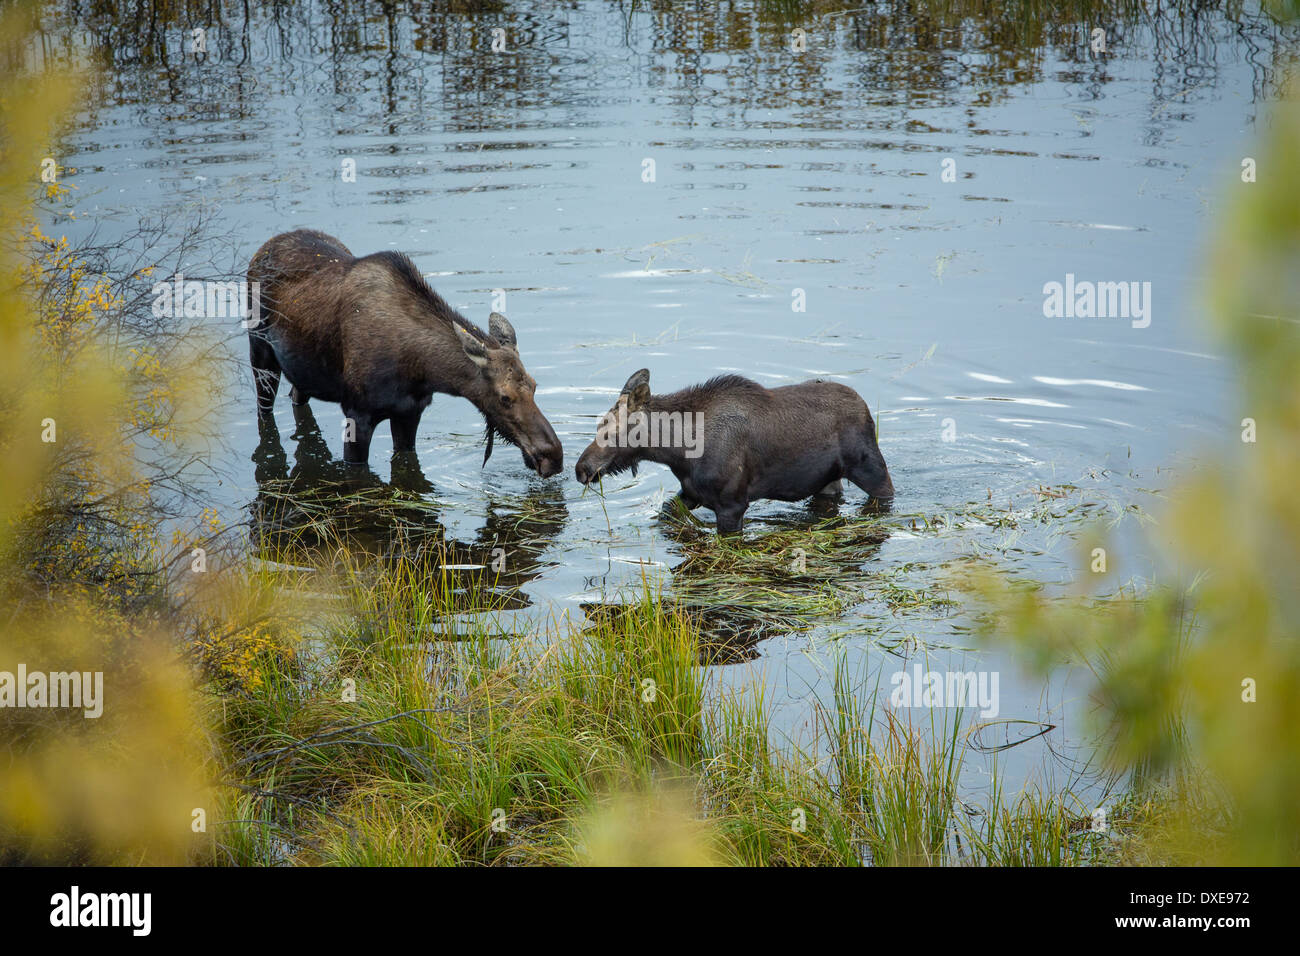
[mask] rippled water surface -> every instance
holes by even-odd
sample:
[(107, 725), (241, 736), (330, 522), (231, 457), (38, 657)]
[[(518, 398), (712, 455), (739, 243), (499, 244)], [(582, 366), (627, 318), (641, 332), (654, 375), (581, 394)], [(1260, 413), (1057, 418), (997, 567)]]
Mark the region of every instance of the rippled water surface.
[[(895, 514), (937, 516), (996, 506), (1024, 518), (1039, 503), (1090, 501), (1157, 507), (1149, 492), (1230, 432), (1230, 370), (1205, 326), (1201, 282), (1214, 213), (1240, 181), (1246, 145), (1284, 68), (1278, 31), (1258, 11), (1185, 17), (1099, 5), (1096, 20), (999, 18), (983, 5), (672, 4), (507, 2), (495, 5), (311, 2), (230, 6), (209, 32), (206, 59), (185, 55), (179, 28), (150, 42), (125, 42), (122, 22), (68, 15), (62, 34), (116, 62), (74, 137), (78, 224), (126, 230), (143, 214), (183, 218), (207, 207), (238, 235), (240, 262), (273, 233), (308, 225), (339, 236), (355, 253), (405, 250), (447, 300), (482, 325), (500, 289), (543, 408), (565, 445), (565, 475), (543, 482), (503, 445), (483, 468), (482, 420), (467, 402), (439, 396), (423, 419), (417, 447), (435, 518), (472, 562), (502, 540), (528, 557), (511, 606), (539, 621), (615, 597), (649, 567), (669, 572), (683, 555), (657, 515), (675, 480), (657, 465), (606, 482), (604, 500), (574, 482), (571, 468), (627, 375), (645, 366), (662, 393), (728, 370), (773, 386), (824, 376), (857, 388), (880, 420), (881, 445), (899, 491)], [(883, 679), (928, 648), (931, 666), (992, 668), (1001, 674), (1001, 716), (1057, 726), (1015, 752), (1028, 767), (1080, 743), (1084, 711), (1067, 673), (1045, 689), (1003, 655), (966, 653), (965, 616), (875, 596), (846, 615), (761, 640), (723, 679), (771, 683), (786, 727), (798, 731), (838, 649)], [(1064, 517), (1014, 528), (974, 521), (931, 530), (900, 517), (885, 543), (863, 555), (861, 576), (932, 589), (945, 565), (971, 552), (1048, 581), (1068, 581), (1087, 571)], [(316, 403), (319, 437), (297, 426), (282, 390), (279, 441), (261, 449), (238, 329), (230, 328), (231, 410), (217, 499), (229, 521), (247, 521), (262, 479), (289, 471), (307, 485), (341, 453), (339, 408)], [(1150, 283), (1150, 320), (1044, 317), (1044, 283), (1077, 280)], [(764, 502), (749, 510), (751, 535), (817, 520), (805, 505)], [(390, 434), (381, 426), (370, 456), (379, 479), (389, 481)], [(1150, 555), (1130, 555), (1123, 577), (1149, 574)], [(1061, 499), (1026, 493), (1066, 483), (1081, 488)], [(1090, 29), (1107, 29), (1107, 53), (1089, 50)], [(851, 488), (840, 513), (856, 515), (865, 496)], [(790, 52), (790, 30), (806, 30), (807, 51)], [(492, 52), (493, 28), (505, 29), (506, 52)]]

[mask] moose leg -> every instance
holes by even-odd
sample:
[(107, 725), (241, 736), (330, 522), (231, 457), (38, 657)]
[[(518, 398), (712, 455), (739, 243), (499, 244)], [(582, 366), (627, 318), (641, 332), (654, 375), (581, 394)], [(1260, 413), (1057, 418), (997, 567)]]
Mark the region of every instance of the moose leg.
[(838, 479), (829, 483), (815, 494), (813, 497), (830, 498), (838, 498), (843, 496), (843, 489), (842, 480)]
[(847, 475), (850, 481), (866, 492), (874, 499), (892, 499), (895, 493), (891, 478), (882, 456), (876, 451), (869, 451), (859, 462), (848, 470)]
[(252, 366), (257, 399), (258, 410), (262, 413), (269, 413), (273, 406), (279, 387), (281, 376), (281, 367), (270, 344), (258, 335), (250, 333), (249, 339), (250, 349), (250, 361)]
[(295, 385), (291, 387), (290, 395), (291, 401), (294, 406), (303, 406), (307, 404), (311, 396), (307, 395), (300, 391), (298, 387)]
[(343, 436), (344, 461), (349, 464), (364, 465), (368, 463), (369, 449), (375, 426), (377, 422), (372, 414), (344, 406)]
[(743, 524), (743, 517), (747, 507), (747, 502), (741, 501), (718, 506), (715, 510), (717, 521), (717, 529), (720, 534), (729, 534), (741, 532)]
[(394, 414), (390, 419), (390, 426), (394, 444), (394, 450), (398, 452), (413, 451), (415, 447), (417, 432), (422, 410), (400, 414)]

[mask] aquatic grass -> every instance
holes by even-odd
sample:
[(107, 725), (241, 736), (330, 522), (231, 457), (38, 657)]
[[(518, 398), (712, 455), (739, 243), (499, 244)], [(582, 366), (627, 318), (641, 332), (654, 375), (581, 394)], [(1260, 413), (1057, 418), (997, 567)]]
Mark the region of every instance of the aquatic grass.
[(956, 602), (930, 584), (908, 583), (937, 570), (933, 564), (916, 561), (887, 566), (872, 560), (901, 520), (878, 517), (832, 518), (801, 527), (752, 532), (737, 540), (720, 539), (704, 534), (679, 538), (678, 546), (686, 558), (672, 569), (672, 599), (698, 613), (710, 636), (722, 645), (739, 642), (748, 645), (774, 634), (806, 631), (840, 617), (850, 609), (874, 599), (892, 614), (924, 613), (945, 616)]
[(965, 818), (963, 854), (970, 863), (979, 865), (1047, 867), (1080, 865), (1090, 859), (1089, 847), (1105, 837), (1101, 832), (1091, 832), (1091, 817), (1068, 811), (1061, 795), (1047, 794), (1036, 788), (1026, 790), (1010, 805), (1004, 804), (1001, 782), (995, 778), (987, 810), (970, 812)]
[[(659, 640), (639, 645), (628, 628), (616, 622), (567, 634), (567, 642), (530, 656), (504, 646), (493, 623), (478, 623), (474, 634), (452, 644), (426, 640), (430, 608), (446, 616), (461, 610), (453, 591), (435, 584), (420, 592), (401, 563), (360, 587), (364, 605), (385, 609), (387, 626), (379, 630), (343, 616), (316, 665), (325, 671), (312, 682), (313, 695), (294, 673), (271, 673), (258, 685), (275, 699), (223, 710), (239, 729), (236, 768), (266, 779), (256, 789), (270, 795), (256, 810), (283, 823), (286, 812), (302, 817), (302, 800), (350, 806), (377, 781), (405, 789), (416, 804), (434, 801), (444, 812), (437, 823), (444, 842), (460, 861), (490, 862), (507, 850), (493, 821), (509, 820), (510, 831), (548, 832), (565, 813), (601, 788), (646, 778), (656, 760), (688, 760), (698, 747), (699, 677), (689, 632), (665, 619), (651, 624)], [(344, 839), (332, 812), (320, 822), (331, 834), (328, 844), (353, 860), (356, 834)], [(337, 693), (347, 679), (355, 699)], [(320, 852), (303, 844), (304, 862)], [(652, 680), (657, 693), (646, 694), (645, 679)], [(279, 663), (268, 659), (263, 666), (275, 672)], [(391, 824), (391, 812), (372, 819)], [(252, 851), (266, 846), (252, 839)]]
[[(386, 609), (386, 627), (376, 628), (347, 610), (320, 621), (320, 637), (299, 655), (259, 657), (262, 678), (238, 696), (213, 698), (213, 710), (223, 744), (227, 799), (214, 834), (213, 862), (345, 864), (579, 863), (621, 853), (646, 855), (646, 845), (624, 846), (611, 836), (611, 819), (647, 819), (681, 837), (681, 852), (693, 861), (756, 865), (855, 865), (867, 862), (947, 863), (957, 736), (943, 736), (937, 749), (921, 743), (920, 731), (887, 718), (883, 743), (872, 742), (876, 700), (838, 671), (823, 734), (808, 748), (775, 741), (762, 685), (737, 692), (711, 693), (710, 670), (699, 665), (701, 632), (696, 614), (674, 604), (649, 579), (622, 611), (579, 624), (558, 620), (549, 633), (507, 641), (488, 607), (469, 620), (470, 633), (453, 642), (429, 639), (427, 619), (462, 614), (462, 600), (435, 578), (415, 580), (410, 566), (389, 562), (338, 581), (338, 587), (360, 589), (363, 606)], [(694, 808), (685, 817), (660, 805), (682, 803)]]
[(720, 841), (719, 853), (729, 864), (748, 866), (797, 865), (861, 865), (864, 858), (855, 825), (814, 757), (788, 741), (777, 747), (772, 740), (771, 718), (760, 690), (730, 693), (717, 702), (707, 716), (713, 753), (703, 769), (704, 810), (708, 819), (714, 822)]
[[(849, 679), (848, 670), (837, 662), (831, 701), (815, 701), (815, 738), (798, 746), (790, 740), (774, 748), (762, 706), (739, 706), (734, 698), (718, 713), (715, 733), (718, 749), (703, 778), (710, 791), (709, 813), (729, 840), (729, 860), (742, 865), (942, 865), (953, 861), (956, 781), (964, 748), (956, 719), (935, 738), (928, 727), (906, 725), (891, 712), (877, 708), (876, 690)], [(878, 717), (885, 729), (882, 740), (872, 733)]]
[[(614, 832), (629, 819), (662, 829), (683, 860), (740, 865), (945, 865), (972, 861), (1022, 858), (1073, 865), (1081, 856), (1060, 851), (1054, 828), (1065, 815), (1052, 801), (1022, 801), (983, 834), (963, 815), (955, 784), (969, 748), (959, 713), (931, 710), (928, 721), (906, 722), (882, 706), (866, 672), (852, 676), (838, 659), (829, 700), (814, 703), (813, 740), (778, 739), (761, 681), (742, 690), (720, 691), (704, 663), (727, 659), (717, 646), (715, 614), (749, 601), (752, 622), (806, 628), (814, 614), (830, 619), (862, 596), (866, 579), (890, 613), (943, 612), (948, 598), (912, 581), (930, 568), (916, 561), (874, 573), (863, 569), (889, 532), (881, 516), (757, 532), (736, 540), (700, 535), (681, 541), (689, 568), (668, 582), (646, 575), (616, 603), (591, 605), (585, 621), (556, 620), (541, 630), (518, 635), (502, 624), (503, 604), (489, 574), (463, 576), (450, 544), (400, 533), (374, 553), (343, 537), (313, 537), (306, 552), (291, 534), (263, 555), (252, 573), (263, 587), (335, 595), (315, 602), (297, 654), (257, 656), (260, 679), (220, 699), (219, 729), (230, 809), (214, 837), (213, 862), (475, 864), (583, 863), (604, 859), (658, 859), (646, 842)], [(314, 567), (278, 563), (287, 558), (317, 561)]]
[(958, 744), (959, 722), (953, 719), (949, 732), (927, 737), (923, 731), (906, 724), (892, 712), (886, 710), (886, 728), (883, 745), (872, 748), (873, 783), (868, 838), (872, 862), (878, 865), (932, 865), (945, 862), (951, 833), (956, 793), (956, 775), (963, 750)]
[(862, 600), (867, 573), (861, 569), (887, 535), (873, 522), (830, 519), (806, 528), (784, 529), (733, 539), (699, 535), (678, 540), (685, 559), (671, 570), (673, 599), (698, 615), (721, 645), (738, 639), (747, 645), (773, 633), (802, 631), (839, 615)]
[[(950, 566), (920, 560), (888, 565), (875, 559), (881, 547), (894, 533), (945, 535), (977, 528), (1005, 529), (1012, 536), (1025, 534), (1030, 528), (1067, 528), (1081, 523), (1103, 505), (1095, 492), (1088, 497), (1078, 484), (1035, 485), (1012, 495), (1006, 507), (989, 502), (970, 502), (942, 513), (882, 512), (824, 518), (805, 525), (753, 521), (742, 536), (717, 536), (696, 516), (669, 502), (663, 516), (675, 551), (681, 555), (664, 597), (696, 616), (703, 635), (701, 661), (728, 664), (754, 657), (756, 643), (771, 636), (804, 632), (828, 624), (854, 608), (877, 609), (895, 619), (909, 615), (947, 618), (958, 604), (935, 574)], [(618, 613), (617, 598), (583, 607), (587, 614)], [(1008, 555), (1015, 554), (1015, 538), (1006, 538), (993, 551)]]
[(599, 614), (590, 625), (555, 646), (549, 665), (559, 673), (561, 686), (567, 693), (583, 695), (585, 705), (608, 717), (606, 729), (649, 746), (652, 752), (685, 764), (700, 753), (702, 730), (698, 723), (706, 677), (698, 666), (698, 630), (688, 613), (666, 606), (657, 588), (644, 580), (641, 600), (631, 613)]

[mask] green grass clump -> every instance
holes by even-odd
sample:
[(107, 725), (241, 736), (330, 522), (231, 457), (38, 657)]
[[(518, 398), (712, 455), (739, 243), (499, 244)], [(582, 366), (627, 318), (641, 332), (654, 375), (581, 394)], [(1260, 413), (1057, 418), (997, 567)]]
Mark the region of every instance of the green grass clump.
[[(877, 707), (875, 692), (837, 668), (832, 699), (817, 704), (812, 741), (779, 741), (762, 689), (722, 690), (701, 662), (701, 630), (696, 613), (672, 603), (651, 583), (617, 614), (597, 614), (585, 622), (558, 621), (546, 634), (511, 635), (487, 589), (463, 588), (427, 552), (418, 560), (344, 561), (333, 586), (343, 597), (292, 654), (263, 654), (252, 659), (260, 674), (237, 689), (214, 685), (210, 715), (220, 737), (225, 800), (213, 838), (212, 861), (242, 864), (404, 865), (646, 863), (769, 865), (945, 864), (970, 860), (975, 843), (957, 797), (957, 776), (967, 749), (960, 719), (951, 715), (916, 727)], [(476, 593), (487, 601), (469, 613)], [(453, 640), (444, 622), (457, 619)]]

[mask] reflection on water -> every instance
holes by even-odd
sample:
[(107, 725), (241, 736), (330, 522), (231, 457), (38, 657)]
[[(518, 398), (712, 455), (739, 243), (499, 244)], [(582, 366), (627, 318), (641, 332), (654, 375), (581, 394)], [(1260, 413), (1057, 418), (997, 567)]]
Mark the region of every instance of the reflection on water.
[(413, 560), (434, 581), (441, 581), (464, 598), (464, 606), (519, 610), (531, 604), (522, 587), (540, 576), (552, 563), (542, 558), (550, 543), (563, 530), (568, 513), (561, 493), (552, 485), (539, 485), (536, 493), (519, 500), (490, 501), (487, 519), (472, 542), (455, 540), (440, 521), (435, 490), (412, 453), (394, 455), (391, 482), (385, 483), (367, 467), (347, 464), (332, 455), (308, 404), (293, 406), (296, 429), (290, 439), (296, 443), (291, 467), (276, 424), (269, 416), (261, 422), (261, 438), (251, 457), (259, 493), (250, 505), (250, 538), (254, 556), (279, 563), (326, 564), (339, 547), (346, 547), (353, 555), (376, 561)]
[[(167, 0), (128, 3), (100, 0), (93, 5), (50, 3), (46, 18), (113, 67), (103, 92), (114, 103), (150, 104), (204, 95), (210, 119), (262, 119), (259, 101), (276, 92), (276, 84), (257, 81), (268, 60), (319, 69), (319, 88), (336, 98), (376, 93), (369, 119), (395, 134), (422, 132), (411, 105), (432, 105), (424, 128), (443, 128), (449, 113), (456, 131), (544, 128), (553, 125), (546, 109), (582, 107), (568, 80), (600, 76), (599, 67), (632, 56), (647, 82), (674, 107), (755, 107), (756, 93), (801, 107), (815, 130), (890, 127), (890, 117), (859, 125), (849, 116), (828, 116), (868, 91), (896, 93), (901, 101), (932, 106), (945, 95), (977, 90), (986, 106), (1000, 91), (1054, 77), (1078, 85), (1085, 99), (1099, 98), (1116, 77), (1115, 64), (1137, 55), (1156, 63), (1150, 95), (1154, 102), (1214, 80), (1224, 61), (1241, 59), (1250, 67), (1252, 95), (1265, 94), (1274, 80), (1273, 51), (1288, 34), (1258, 4), (1144, 3), (1133, 0), (1077, 0), (1069, 4), (990, 3), (985, 0), (916, 0), (909, 2), (764, 0), (731, 3), (490, 1), (486, 0), (310, 0), (298, 3), (227, 0), (193, 11)], [(584, 91), (589, 102), (607, 102), (623, 84), (618, 74)], [(805, 30), (805, 48), (791, 57), (791, 30)], [(191, 29), (204, 28), (204, 53), (195, 55)], [(839, 54), (857, 53), (841, 78)], [(1104, 55), (1094, 48), (1098, 28), (1105, 30)]]

